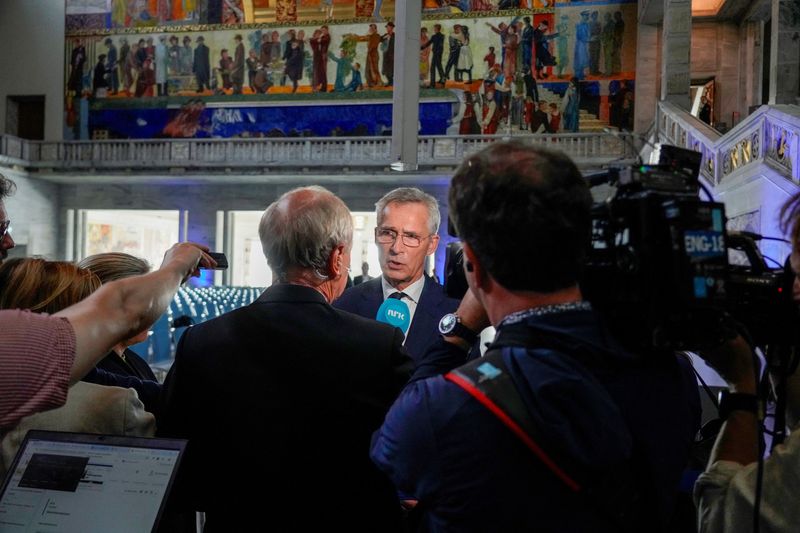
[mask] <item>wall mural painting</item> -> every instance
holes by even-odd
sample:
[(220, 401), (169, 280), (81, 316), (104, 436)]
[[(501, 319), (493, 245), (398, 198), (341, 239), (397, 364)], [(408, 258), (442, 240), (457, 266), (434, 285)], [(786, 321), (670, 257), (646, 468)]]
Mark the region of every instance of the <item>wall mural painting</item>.
[[(67, 0), (68, 33), (66, 47), (66, 138), (233, 137), (308, 135), (381, 135), (391, 128), (391, 92), (394, 81), (394, 0)], [(605, 127), (632, 129), (635, 87), (636, 1), (470, 0), (424, 0), (419, 73), (422, 107), (421, 134), (557, 133), (602, 131)]]

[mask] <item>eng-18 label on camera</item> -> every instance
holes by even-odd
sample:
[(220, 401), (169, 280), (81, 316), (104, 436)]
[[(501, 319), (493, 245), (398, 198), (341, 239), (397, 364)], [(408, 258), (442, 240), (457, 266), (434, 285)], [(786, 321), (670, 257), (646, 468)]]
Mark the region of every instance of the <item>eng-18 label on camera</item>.
[(685, 253), (691, 258), (702, 258), (720, 256), (724, 255), (726, 251), (724, 234), (719, 232), (690, 230), (684, 233), (684, 243)]

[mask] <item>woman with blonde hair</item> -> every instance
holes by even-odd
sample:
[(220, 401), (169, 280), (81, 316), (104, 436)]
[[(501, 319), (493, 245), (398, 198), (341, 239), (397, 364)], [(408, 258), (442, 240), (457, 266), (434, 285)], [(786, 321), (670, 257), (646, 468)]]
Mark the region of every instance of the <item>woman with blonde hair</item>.
[[(16, 427), (4, 433), (0, 442), (0, 480), (3, 476), (28, 430), (32, 429), (140, 436), (153, 436), (155, 432), (155, 416), (146, 410), (135, 389), (107, 386), (81, 381), (69, 388), (66, 402), (62, 407), (23, 418)], [(100, 280), (95, 274), (72, 263), (49, 261), (37, 258), (18, 258), (4, 261), (0, 267), (0, 309), (27, 309), (34, 312), (53, 314), (86, 298), (100, 286)]]
[[(101, 284), (148, 273), (151, 269), (149, 264), (144, 260), (126, 253), (113, 252), (92, 255), (78, 262), (77, 266), (94, 274)], [(134, 337), (116, 345), (112, 350), (101, 362), (97, 364), (97, 368), (120, 375), (134, 377), (142, 380), (157, 381), (156, 377), (146, 361), (127, 347), (148, 340), (148, 330), (144, 330)]]

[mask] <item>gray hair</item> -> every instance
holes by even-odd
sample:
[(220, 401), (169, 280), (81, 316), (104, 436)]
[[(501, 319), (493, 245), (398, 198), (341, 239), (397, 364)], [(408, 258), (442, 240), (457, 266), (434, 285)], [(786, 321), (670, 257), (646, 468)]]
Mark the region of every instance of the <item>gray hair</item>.
[(259, 226), (259, 234), (264, 254), (278, 281), (285, 281), (290, 267), (296, 267), (313, 270), (318, 276), (325, 278), (326, 265), (331, 253), (337, 245), (352, 245), (353, 231), (352, 216), (342, 200), (326, 189), (318, 186), (312, 186), (290, 190), (270, 205), (263, 214)]
[(0, 172), (0, 201), (4, 200), (8, 196), (12, 195), (17, 185), (11, 180), (7, 178), (2, 174)]
[(421, 190), (417, 188), (405, 187), (392, 190), (381, 198), (376, 204), (376, 210), (377, 224), (380, 225), (383, 218), (383, 212), (387, 205), (391, 203), (423, 203), (428, 210), (428, 228), (431, 234), (436, 234), (439, 228), (441, 216), (437, 199)]

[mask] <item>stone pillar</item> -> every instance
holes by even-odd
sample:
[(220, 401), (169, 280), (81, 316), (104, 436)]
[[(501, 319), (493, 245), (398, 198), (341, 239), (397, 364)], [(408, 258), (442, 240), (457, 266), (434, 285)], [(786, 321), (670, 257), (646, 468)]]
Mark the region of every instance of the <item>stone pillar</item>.
[(771, 21), (770, 74), (770, 91), (768, 103), (772, 105), (781, 104), (797, 104), (798, 100), (800, 84), (800, 11), (797, 5), (797, 0), (771, 0)]
[(690, 95), (691, 73), (690, 67), (691, 33), (692, 24), (690, 0), (664, 0), (664, 16), (662, 38), (661, 78), (661, 100), (669, 101), (688, 111), (690, 107)]
[(635, 103), (634, 112), (634, 131), (638, 133), (643, 134), (649, 129), (656, 115), (656, 108), (660, 93), (660, 73), (658, 47), (660, 30), (657, 26), (639, 23), (638, 28), (636, 58)]
[(419, 94), (420, 87), (419, 64), (421, 17), (421, 0), (407, 0), (395, 3), (395, 49), (391, 154), (392, 169), (401, 171), (406, 170), (416, 170), (418, 162)]

